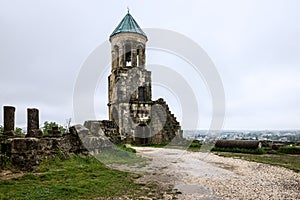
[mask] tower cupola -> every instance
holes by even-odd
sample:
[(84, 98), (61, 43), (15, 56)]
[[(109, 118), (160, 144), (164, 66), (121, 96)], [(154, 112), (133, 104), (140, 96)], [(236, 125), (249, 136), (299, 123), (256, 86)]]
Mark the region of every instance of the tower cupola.
[(112, 59), (112, 71), (113, 71), (120, 67), (145, 67), (145, 51), (147, 39), (146, 35), (128, 11), (128, 12), (110, 36)]

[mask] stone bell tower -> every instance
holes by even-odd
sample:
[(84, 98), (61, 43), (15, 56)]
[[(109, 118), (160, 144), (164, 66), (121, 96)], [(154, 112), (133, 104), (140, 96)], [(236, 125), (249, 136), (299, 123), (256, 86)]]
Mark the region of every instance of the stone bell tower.
[[(159, 143), (169, 140), (176, 135), (180, 128), (179, 124), (174, 116), (169, 110), (168, 106), (163, 99), (152, 101), (151, 76), (151, 72), (145, 69), (146, 57), (145, 52), (147, 39), (146, 35), (128, 11), (128, 12), (110, 36), (111, 50), (111, 73), (108, 78), (109, 85), (108, 94), (109, 120), (114, 122), (119, 128), (119, 133), (122, 138), (131, 138), (134, 142), (142, 144), (151, 143)], [(160, 104), (159, 109), (153, 112), (154, 105)]]

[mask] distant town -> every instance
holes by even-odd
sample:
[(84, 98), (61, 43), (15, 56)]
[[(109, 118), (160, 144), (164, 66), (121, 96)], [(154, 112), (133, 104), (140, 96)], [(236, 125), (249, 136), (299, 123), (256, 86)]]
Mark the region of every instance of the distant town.
[(237, 140), (257, 140), (270, 141), (291, 142), (299, 142), (300, 140), (300, 130), (259, 130), (255, 131), (247, 130), (227, 130), (219, 132), (215, 131), (211, 131), (209, 132), (206, 130), (186, 130), (183, 132), (183, 136), (188, 139), (191, 139), (198, 140), (202, 142), (208, 142), (212, 140), (218, 139)]

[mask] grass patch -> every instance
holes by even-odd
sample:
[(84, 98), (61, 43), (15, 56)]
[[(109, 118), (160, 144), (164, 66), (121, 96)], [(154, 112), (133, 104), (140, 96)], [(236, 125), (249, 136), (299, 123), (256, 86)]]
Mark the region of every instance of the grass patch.
[(0, 199), (70, 199), (93, 199), (99, 197), (106, 199), (109, 197), (115, 197), (125, 195), (129, 195), (134, 196), (135, 191), (142, 187), (141, 185), (134, 183), (132, 174), (128, 172), (122, 172), (115, 170), (108, 169), (96, 159), (93, 157), (85, 157), (75, 156), (63, 161), (59, 159), (51, 160), (46, 160), (39, 166), (38, 171), (40, 173), (28, 173), (21, 177), (8, 180), (4, 180), (0, 181)]
[(160, 144), (150, 144), (140, 145), (132, 144), (132, 146), (141, 147), (148, 147), (159, 148), (163, 148), (169, 144), (167, 143), (162, 143)]
[(264, 149), (263, 148), (253, 149), (236, 148), (225, 148), (213, 147), (211, 151), (227, 152), (241, 153), (254, 154), (262, 154), (266, 153)]
[(216, 152), (215, 154), (226, 157), (230, 157), (242, 159), (256, 162), (269, 164), (283, 167), (296, 171), (296, 172), (300, 172), (300, 156), (296, 155), (278, 154), (265, 154), (261, 155), (247, 154), (238, 153), (220, 152)]
[(292, 154), (300, 154), (300, 147), (294, 146), (283, 146), (285, 147), (280, 147), (278, 151), (279, 153)]
[(122, 145), (118, 145), (117, 147), (122, 150), (132, 153), (136, 153), (136, 150), (132, 148), (125, 145), (126, 144), (120, 144)]
[(195, 152), (199, 152), (201, 148), (202, 145), (200, 141), (196, 140), (193, 140), (192, 142), (187, 149), (189, 151)]
[(146, 161), (146, 159), (145, 158), (139, 157), (135, 154), (136, 152), (136, 150), (132, 148), (128, 147), (125, 147), (127, 146), (123, 144), (121, 145), (115, 146), (111, 149), (104, 150), (97, 155), (94, 156), (101, 162), (107, 164), (133, 164), (140, 163)]

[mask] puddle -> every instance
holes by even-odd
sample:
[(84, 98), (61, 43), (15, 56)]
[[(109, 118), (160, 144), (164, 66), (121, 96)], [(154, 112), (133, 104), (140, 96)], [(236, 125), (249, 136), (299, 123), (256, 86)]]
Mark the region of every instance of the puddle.
[(181, 192), (183, 194), (203, 194), (201, 195), (206, 194), (204, 195), (208, 194), (212, 194), (212, 192), (209, 188), (199, 185), (194, 185), (178, 184), (180, 185), (176, 185), (174, 188)]

